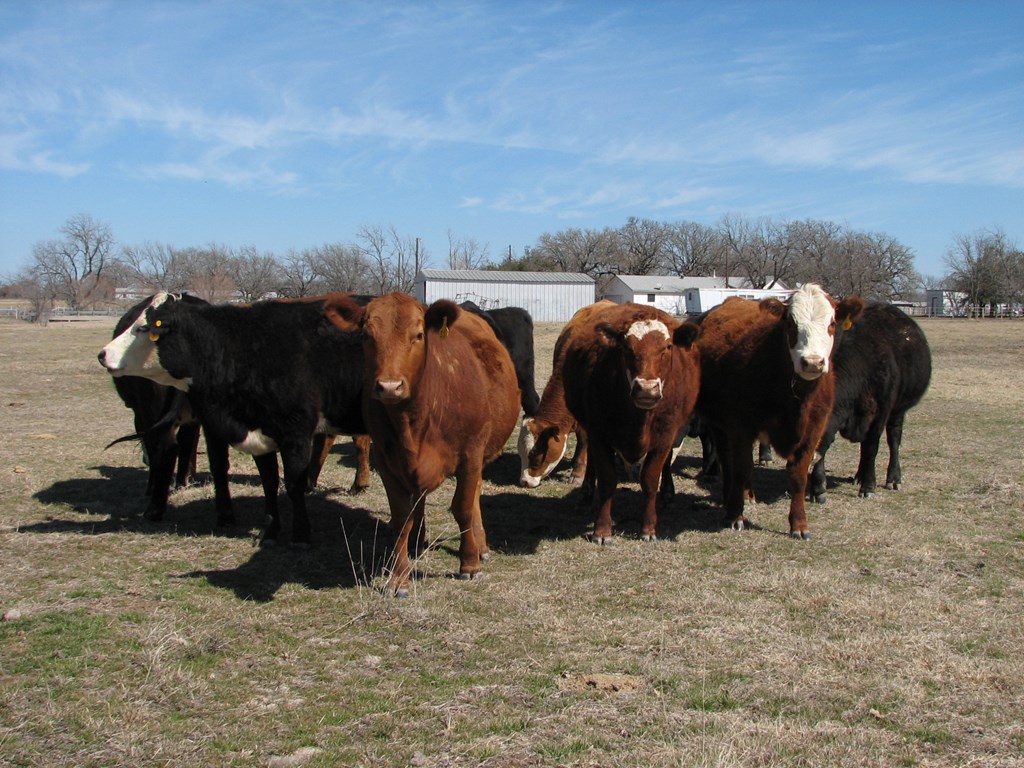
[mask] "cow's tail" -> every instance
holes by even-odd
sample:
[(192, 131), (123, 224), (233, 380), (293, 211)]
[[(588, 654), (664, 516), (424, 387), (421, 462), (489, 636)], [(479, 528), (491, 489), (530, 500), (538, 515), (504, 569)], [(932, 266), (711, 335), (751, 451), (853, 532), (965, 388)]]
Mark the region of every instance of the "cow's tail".
[(135, 433), (123, 436), (116, 439), (107, 444), (104, 449), (105, 450), (119, 443), (135, 440), (143, 440), (144, 435), (140, 433)]

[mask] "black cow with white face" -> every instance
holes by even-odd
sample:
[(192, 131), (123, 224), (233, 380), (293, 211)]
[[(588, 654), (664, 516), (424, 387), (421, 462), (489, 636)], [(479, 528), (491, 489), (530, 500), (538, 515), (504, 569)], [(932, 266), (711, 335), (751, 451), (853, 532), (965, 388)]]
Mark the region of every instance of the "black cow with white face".
[[(174, 487), (183, 487), (189, 483), (196, 469), (196, 455), (201, 426), (193, 413), (186, 394), (177, 389), (137, 376), (115, 376), (112, 380), (120, 399), (133, 411), (135, 434), (114, 442), (130, 439), (140, 439), (148, 469), (145, 516), (153, 520), (161, 520), (166, 511), (173, 478)], [(215, 487), (215, 502), (218, 526), (234, 523), (227, 478), (228, 466), (227, 443), (206, 434), (207, 454)], [(117, 338), (137, 325), (155, 297), (150, 296), (127, 310), (115, 326), (113, 338)], [(185, 295), (180, 300), (190, 304), (206, 304), (202, 299)]]
[(885, 481), (885, 488), (898, 489), (901, 483), (900, 447), (906, 412), (921, 400), (931, 381), (931, 356), (927, 339), (917, 323), (897, 307), (882, 302), (868, 302), (857, 322), (847, 329), (839, 328), (836, 333), (834, 357), (835, 377), (835, 401), (830, 419), (818, 450), (821, 457), (813, 466), (809, 494), (812, 499), (824, 504), (826, 494), (825, 455), (838, 433), (851, 442), (860, 443), (860, 460), (855, 480), (860, 482), (859, 496), (870, 497), (875, 493), (877, 484), (875, 466), (881, 436), (884, 430), (889, 450), (889, 460)]
[(311, 535), (305, 500), (314, 434), (320, 432), (355, 435), (366, 434), (360, 405), (363, 376), (362, 346), (357, 335), (339, 330), (323, 317), (323, 298), (295, 301), (270, 301), (247, 305), (198, 305), (171, 294), (157, 294), (144, 313), (143, 319), (100, 351), (99, 360), (114, 376), (141, 376), (188, 393), (189, 401), (206, 430), (241, 451), (253, 455), (259, 467), (270, 524), (263, 539), (276, 542), (281, 531), (277, 505), (277, 471), (276, 452), (280, 452), (286, 492), (293, 508), (293, 542), (308, 545)]

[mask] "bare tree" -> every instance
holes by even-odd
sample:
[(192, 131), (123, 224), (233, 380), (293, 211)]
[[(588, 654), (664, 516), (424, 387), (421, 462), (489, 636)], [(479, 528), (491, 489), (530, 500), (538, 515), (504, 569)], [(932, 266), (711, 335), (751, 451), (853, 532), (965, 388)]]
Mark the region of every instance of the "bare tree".
[(775, 223), (765, 217), (753, 221), (734, 215), (725, 215), (719, 226), (729, 259), (729, 268), (733, 273), (745, 275), (753, 288), (772, 288), (780, 281), (789, 281), (795, 269), (796, 248), (786, 225)]
[(40, 242), (33, 247), (33, 262), (30, 272), (32, 278), (42, 286), (46, 286), (44, 293), (53, 294), (55, 300), (63, 300), (71, 309), (81, 309), (104, 298), (102, 290), (109, 287), (103, 284), (103, 276), (114, 241), (110, 226), (96, 221), (86, 214), (77, 214), (69, 219), (60, 230), (65, 239)]
[(693, 222), (680, 222), (673, 225), (668, 225), (662, 267), (668, 273), (683, 276), (710, 276), (723, 268), (723, 244), (718, 232), (713, 228)]
[(260, 252), (252, 245), (242, 247), (228, 262), (229, 272), (240, 300), (249, 303), (272, 297), (278, 292), (282, 282), (282, 274), (280, 266), (273, 255)]
[(971, 305), (988, 306), (990, 314), (999, 304), (1020, 302), (1023, 291), (1021, 285), (1024, 272), (1020, 251), (1009, 243), (1004, 232), (999, 229), (981, 230), (969, 235), (957, 235), (945, 256), (945, 262), (948, 269), (948, 282), (953, 289), (966, 294)]
[(450, 228), (447, 233), (448, 237), (448, 265), (450, 269), (480, 269), (489, 264), (488, 245), (480, 243), (473, 237), (458, 238)]
[(281, 296), (285, 297), (298, 298), (315, 295), (326, 291), (318, 289), (319, 276), (316, 268), (315, 257), (316, 249), (305, 249), (301, 251), (289, 250), (280, 266), (281, 274), (281, 280), (278, 290)]
[(662, 268), (667, 256), (667, 245), (670, 235), (669, 227), (664, 223), (649, 219), (640, 219), (630, 216), (626, 223), (619, 231), (619, 237), (621, 242), (619, 267), (624, 274), (647, 275), (654, 273)]
[(220, 245), (212, 244), (204, 248), (188, 248), (177, 252), (182, 264), (182, 272), (184, 283), (192, 293), (212, 303), (224, 302), (232, 298), (234, 291), (232, 275), (231, 255), (227, 248)]
[(147, 242), (139, 246), (128, 245), (122, 247), (118, 261), (122, 278), (139, 288), (152, 291), (161, 290), (180, 292), (187, 288), (186, 278), (180, 252), (167, 244)]
[(553, 271), (580, 272), (595, 276), (602, 273), (621, 271), (619, 253), (619, 241), (616, 231), (607, 228), (601, 231), (591, 230), (569, 229), (554, 234), (546, 233), (541, 235), (536, 246), (529, 253), (536, 263), (545, 265), (545, 269)]
[(339, 243), (331, 243), (319, 247), (310, 252), (314, 273), (317, 277), (317, 292), (348, 292), (374, 294), (379, 293), (379, 285), (374, 279), (370, 265), (361, 248), (353, 244)]
[[(417, 246), (415, 238), (400, 235), (392, 224), (387, 227), (363, 225), (357, 232), (358, 246), (367, 261), (376, 293), (382, 294), (393, 291), (413, 292), (417, 266), (416, 250)], [(425, 253), (420, 252), (420, 266), (426, 263)]]

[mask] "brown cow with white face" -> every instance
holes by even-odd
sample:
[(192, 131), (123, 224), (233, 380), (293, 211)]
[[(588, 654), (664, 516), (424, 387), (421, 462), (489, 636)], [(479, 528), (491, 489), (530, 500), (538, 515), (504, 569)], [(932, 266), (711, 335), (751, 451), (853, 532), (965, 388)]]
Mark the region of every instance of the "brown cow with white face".
[(755, 440), (767, 438), (778, 453), (786, 459), (790, 490), (789, 535), (803, 539), (810, 538), (805, 511), (805, 493), (810, 465), (827, 424), (834, 400), (834, 376), (831, 363), (836, 325), (854, 322), (865, 306), (859, 297), (848, 297), (838, 304), (818, 285), (808, 284), (794, 293), (787, 305), (775, 299), (753, 300), (733, 297), (704, 316), (698, 341), (701, 355), (701, 392), (697, 410), (714, 437), (722, 469), (725, 524), (740, 530), (749, 524), (742, 512), (752, 477), (752, 447)]
[(594, 541), (603, 544), (612, 538), (612, 499), (617, 483), (616, 454), (628, 466), (640, 466), (640, 487), (644, 498), (641, 539), (656, 539), (658, 497), (667, 502), (673, 493), (670, 473), (666, 471), (676, 437), (693, 412), (699, 388), (699, 356), (693, 342), (699, 330), (694, 323), (681, 323), (657, 308), (629, 303), (610, 304), (596, 309), (565, 348), (563, 374), (566, 405), (588, 435), (588, 476), (596, 480)]
[(551, 376), (545, 386), (536, 413), (523, 419), (518, 439), (518, 448), (521, 464), (520, 487), (536, 488), (557, 466), (564, 456), (569, 433), (576, 432), (577, 442), (570, 482), (574, 486), (582, 485), (587, 463), (586, 435), (565, 403), (563, 376), (564, 351), (576, 339), (594, 335), (594, 324), (590, 319), (607, 308), (615, 306), (614, 302), (603, 300), (577, 311), (562, 330), (554, 346)]
[(360, 307), (345, 299), (327, 303), (324, 314), (341, 329), (361, 328), (366, 371), (363, 393), (364, 416), (373, 442), (374, 458), (388, 497), (395, 540), (395, 562), (387, 588), (397, 596), (407, 595), (412, 568), (409, 554), (421, 545), (426, 495), (453, 474), (457, 485), (451, 508), (460, 530), (460, 577), (468, 579), (478, 575), (488, 550), (480, 509), (482, 467), (500, 455), (519, 415), (519, 390), (511, 357), (485, 321), (444, 299), (426, 307), (404, 293), (390, 293)]

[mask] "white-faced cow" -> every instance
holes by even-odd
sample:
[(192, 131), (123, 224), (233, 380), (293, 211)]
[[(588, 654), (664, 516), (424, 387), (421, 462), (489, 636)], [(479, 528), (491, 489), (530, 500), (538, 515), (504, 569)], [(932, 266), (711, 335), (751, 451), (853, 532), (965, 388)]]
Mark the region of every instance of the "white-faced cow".
[(451, 508), (460, 530), (460, 577), (471, 578), (481, 572), (481, 559), (489, 554), (480, 509), (482, 467), (500, 455), (519, 415), (519, 393), (512, 359), (486, 322), (445, 299), (426, 307), (404, 293), (391, 293), (371, 301), (364, 309), (344, 299), (327, 303), (325, 312), (341, 329), (361, 329), (365, 359), (364, 407), (366, 423), (373, 442), (373, 456), (388, 497), (395, 540), (394, 563), (387, 588), (396, 595), (406, 595), (413, 567), (409, 558), (423, 543), (423, 521), (426, 495), (437, 488), (447, 476), (455, 475), (456, 488)]
[(277, 504), (278, 476), (276, 452), (281, 454), (285, 486), (293, 511), (293, 542), (306, 545), (310, 540), (310, 529), (304, 501), (315, 433), (365, 434), (361, 410), (362, 354), (357, 335), (341, 331), (323, 317), (324, 297), (300, 301), (270, 301), (249, 305), (194, 305), (169, 294), (157, 294), (139, 322), (100, 351), (100, 362), (115, 376), (141, 376), (188, 393), (189, 399), (205, 430), (243, 452), (253, 455), (260, 473), (269, 523), (263, 540), (276, 541), (281, 533)]
[(563, 379), (565, 350), (577, 340), (592, 337), (595, 325), (591, 318), (608, 308), (616, 305), (613, 301), (603, 300), (578, 310), (559, 334), (554, 347), (551, 374), (544, 388), (536, 414), (524, 418), (518, 437), (518, 450), (521, 464), (520, 487), (535, 488), (554, 470), (564, 457), (569, 434), (576, 432), (576, 447), (570, 481), (575, 487), (583, 484), (587, 465), (587, 447), (586, 434), (566, 404)]
[(638, 467), (643, 503), (643, 513), (640, 534), (644, 540), (656, 539), (658, 498), (668, 502), (674, 492), (668, 461), (678, 435), (693, 413), (698, 394), (700, 359), (693, 342), (699, 330), (694, 323), (681, 323), (657, 308), (629, 303), (604, 306), (591, 313), (565, 349), (562, 367), (566, 405), (588, 435), (588, 474), (596, 480), (594, 542), (607, 543), (612, 537), (612, 499), (617, 483), (616, 454), (629, 467)]
[[(173, 477), (175, 488), (186, 485), (195, 471), (197, 447), (200, 433), (200, 424), (193, 414), (186, 394), (174, 388), (138, 376), (113, 376), (112, 380), (116, 391), (126, 406), (133, 411), (135, 433), (113, 443), (135, 438), (141, 442), (148, 469), (145, 516), (153, 520), (161, 520), (165, 514)], [(215, 488), (215, 505), (218, 525), (227, 525), (234, 522), (227, 476), (228, 470), (227, 444), (206, 433), (207, 455)], [(117, 338), (140, 323), (142, 314), (152, 303), (154, 296), (150, 296), (127, 310), (115, 326), (113, 338)], [(195, 297), (183, 296), (181, 300), (194, 304), (207, 303)]]
[(753, 462), (752, 447), (760, 435), (786, 460), (790, 494), (789, 524), (791, 537), (810, 538), (805, 509), (805, 494), (809, 469), (831, 411), (834, 395), (834, 375), (831, 363), (836, 326), (855, 320), (864, 306), (859, 296), (845, 299), (837, 305), (820, 287), (809, 283), (794, 293), (787, 305), (775, 299), (755, 300), (733, 297), (708, 313), (701, 324), (698, 341), (701, 357), (701, 392), (697, 407), (701, 418), (711, 430), (721, 464), (726, 525), (741, 529), (748, 524), (743, 514), (745, 497), (749, 494)]
[(931, 357), (928, 343), (920, 327), (899, 308), (880, 302), (868, 302), (856, 323), (848, 330), (837, 329), (833, 359), (835, 374), (835, 403), (818, 452), (821, 458), (815, 463), (811, 480), (810, 498), (824, 504), (826, 492), (825, 455), (838, 433), (848, 440), (860, 444), (860, 462), (855, 478), (860, 484), (859, 495), (867, 498), (874, 494), (877, 485), (875, 466), (881, 436), (884, 430), (889, 450), (889, 459), (885, 481), (885, 488), (898, 489), (901, 483), (900, 447), (906, 412), (920, 401), (929, 386), (931, 373)]

